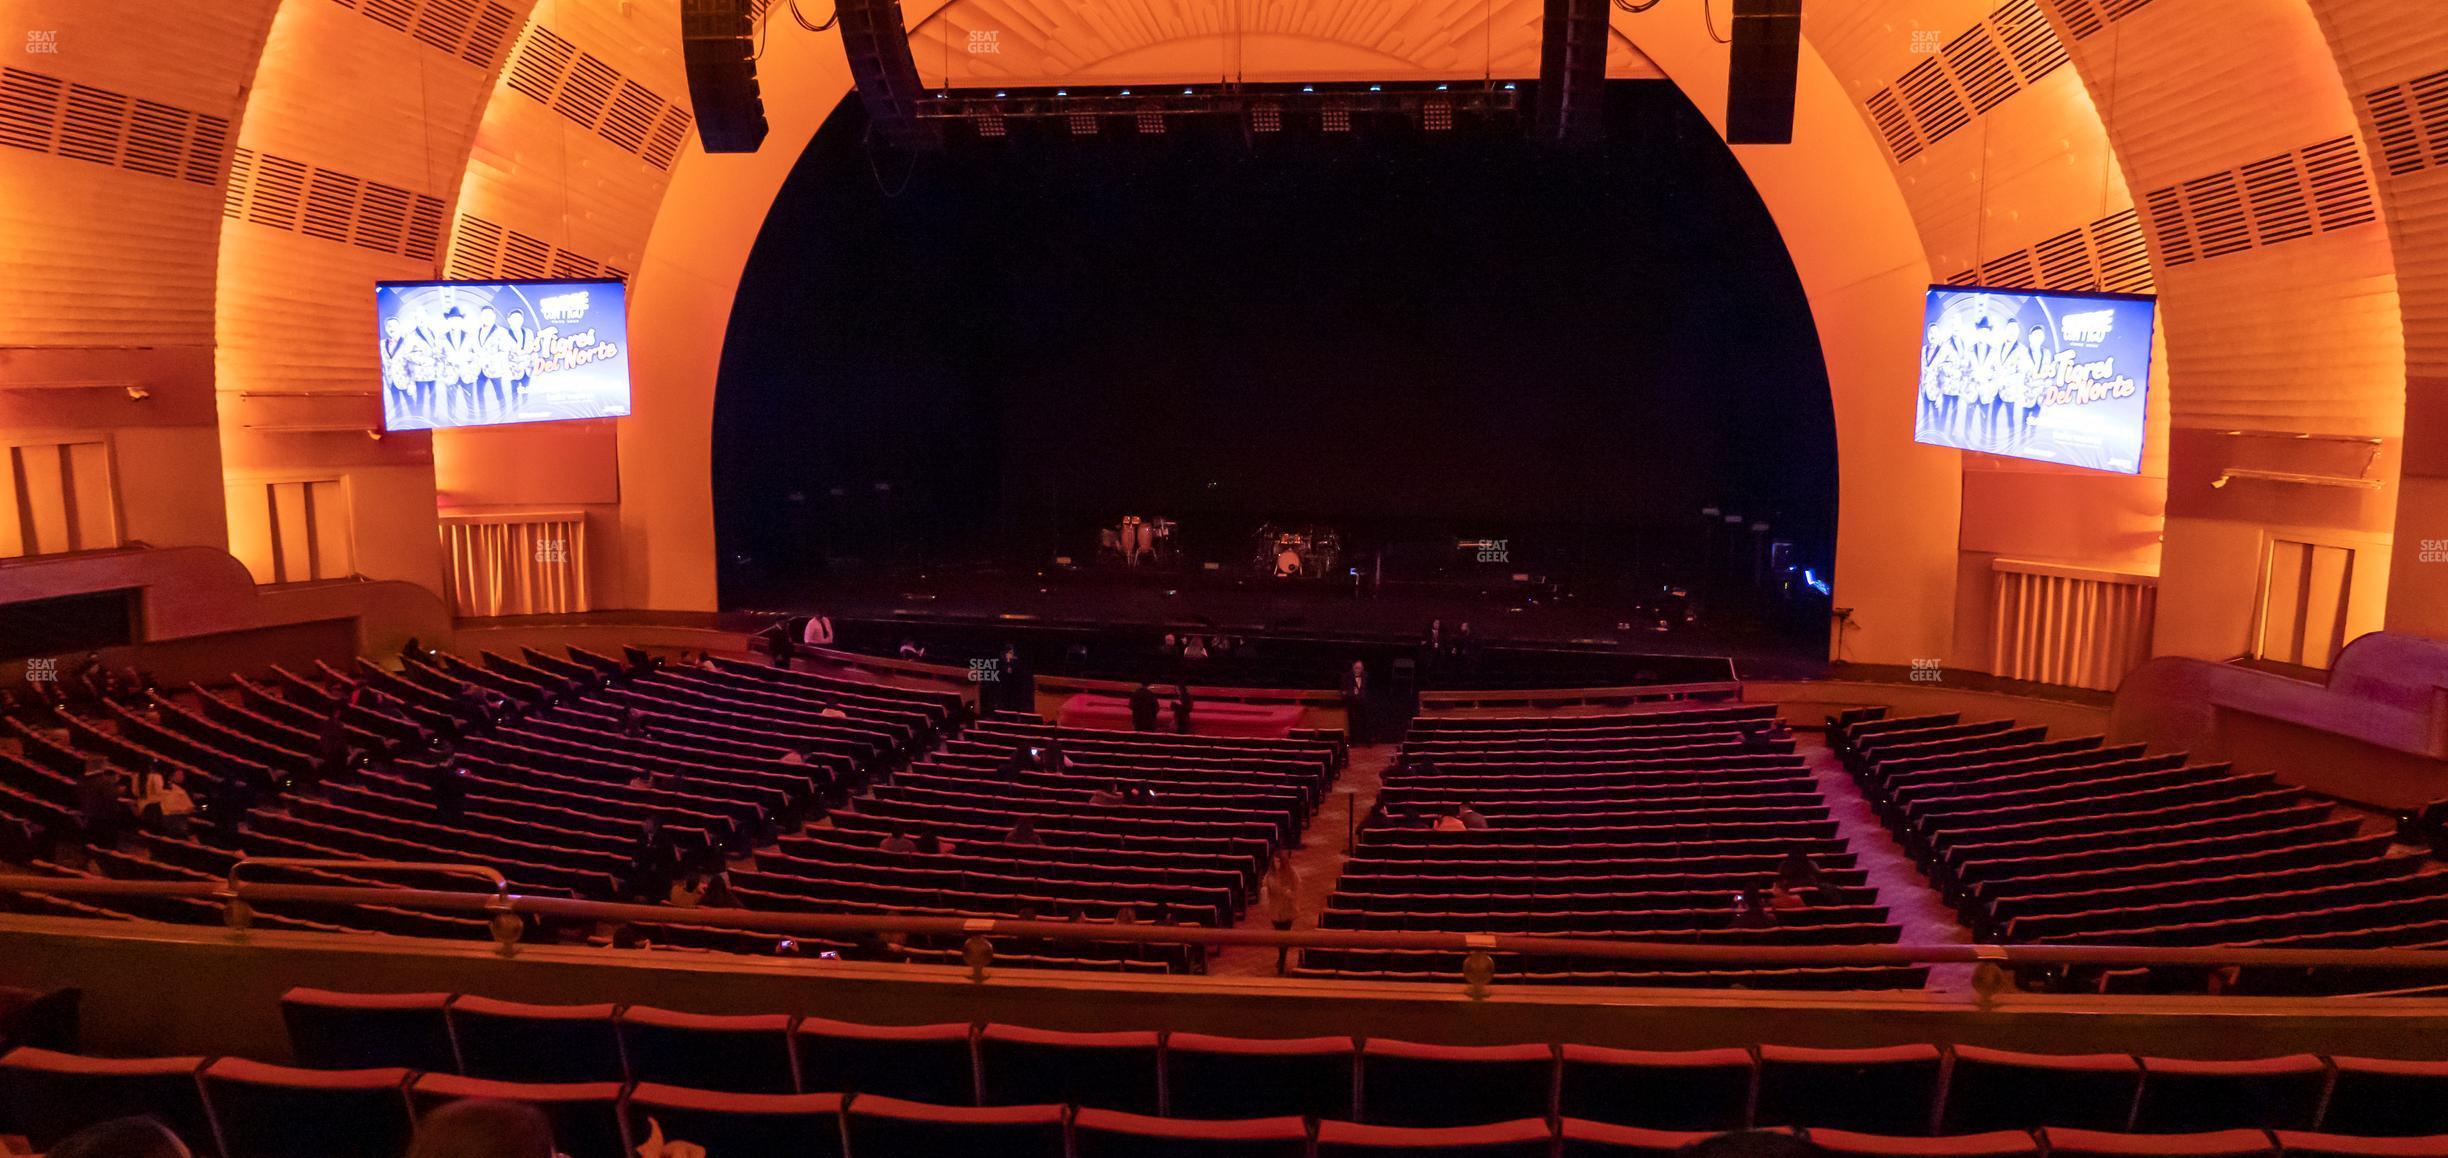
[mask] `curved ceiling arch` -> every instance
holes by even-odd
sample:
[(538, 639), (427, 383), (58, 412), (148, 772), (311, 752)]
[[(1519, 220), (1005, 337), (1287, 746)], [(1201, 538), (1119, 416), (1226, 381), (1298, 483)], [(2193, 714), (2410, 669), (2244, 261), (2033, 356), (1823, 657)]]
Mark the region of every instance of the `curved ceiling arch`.
[[(1812, 304), (1835, 395), (1842, 485), (1837, 578), (1864, 628), (1854, 648), (1897, 657), (1944, 654), (1952, 626), (1925, 613), (1951, 600), (1955, 581), (1953, 455), (1910, 445), (1911, 392), (1885, 388), (1914, 374), (1914, 351), (1877, 335), (1915, 332), (1928, 270), (1912, 220), (1872, 136), (1831, 71), (1806, 52), (1798, 103), (1800, 145), (1737, 151), (1785, 237)], [(715, 373), (733, 291), (762, 217), (787, 173), (849, 84), (830, 38), (788, 37), (767, 41), (765, 103), (774, 128), (764, 149), (752, 156), (710, 157), (692, 152), (678, 166), (639, 274), (632, 324), (644, 410), (653, 405), (663, 419), (622, 425), (623, 491), (646, 501), (623, 503), (623, 523), (654, 545), (649, 601), (656, 605), (711, 605), (713, 544), (708, 462)], [(1618, 29), (1638, 34), (1641, 58), (1694, 93), (1723, 91), (1726, 63), (1696, 6)], [(1038, 47), (1066, 25), (1043, 19), (1022, 35), (997, 36), (1003, 78), (1049, 75), (1031, 60), (1093, 61), (1092, 54)], [(972, 44), (969, 4), (941, 6), (920, 20), (913, 39), (920, 45)], [(1150, 33), (1144, 43), (1191, 43), (1181, 36)], [(1535, 52), (1533, 21), (1515, 33)], [(1195, 84), (1202, 73), (1150, 78)], [(1314, 70), (1310, 79), (1355, 79)]]
[[(2278, 532), (2335, 533), (2386, 556), (2399, 498), (2392, 484), (2401, 427), (2410, 478), (2448, 477), (2431, 443), (2446, 441), (2427, 407), (2443, 376), (2437, 293), (2399, 293), (2399, 276), (2448, 255), (2430, 192), (2448, 148), (2401, 124), (2416, 81), (2448, 64), (2448, 45), (2421, 0), (2006, 0), (1898, 0), (1811, 6), (1805, 30), (1814, 74), (1831, 84), (1900, 194), (1920, 253), (1935, 276), (2132, 277), (2133, 234), (2147, 238), (2147, 274), (2167, 299), (2169, 359), (2176, 366), (2168, 582), (2213, 572), (2252, 573), (2239, 554)], [(617, 170), (586, 141), (552, 140), (506, 111), (522, 96), (505, 73), (478, 98), (471, 160), (431, 181), (459, 206), (448, 249), (463, 253), (467, 209), (483, 202), (554, 261), (641, 273), (641, 297), (659, 268), (686, 284), (706, 263), (672, 248), (709, 235), (674, 199), (702, 165), (736, 170), (744, 161), (679, 150), (657, 174)], [(633, 167), (647, 149), (679, 149), (686, 133), (673, 0), (538, 0), (519, 45), (551, 32), (617, 77), (588, 131), (606, 139), (612, 97), (643, 86), (667, 115), (644, 126), (661, 144), (612, 142)], [(1476, 28), (1480, 72), (1535, 55), (1537, 4), (1507, 0), (1444, 19), (1338, 0), (1330, 4), (1251, 6), (1294, 47), (1306, 36), (1365, 46), (1466, 76)], [(2251, 443), (2249, 422), (2284, 432), (2382, 439), (2377, 489), (2209, 488), (2215, 473), (2272, 451)], [(630, 604), (702, 604), (712, 590), (667, 543), (675, 520), (633, 489), (619, 511), (639, 577), (622, 595)], [(1074, 61), (1169, 55), (1166, 43), (1195, 44), (1196, 20), (1217, 5), (1095, 5), (1104, 23)], [(836, 41), (782, 26), (767, 33), (768, 93), (846, 87)], [(2232, 654), (2251, 595), (2208, 583), (2187, 603), (2230, 605), (2216, 621), (2161, 624), (2161, 651)], [(968, 46), (964, 14), (1006, 11), (1043, 40), (1066, 10), (1061, 0), (927, 9), (919, 33), (940, 26), (939, 59)], [(1672, 1), (1643, 17), (1618, 16), (1618, 33), (1647, 42), (1655, 22), (1697, 23), (1697, 5)], [(242, 109), (247, 121), (297, 116), (297, 100), (260, 91)], [(435, 60), (467, 51), (468, 35), (446, 48), (407, 27), (402, 49)], [(303, 68), (268, 30), (255, 71)], [(1704, 78), (1684, 66), (1674, 76), (1711, 108), (1723, 63)], [(255, 273), (224, 270), (212, 293), (244, 301)], [(2365, 152), (2391, 158), (2377, 189)], [(2410, 527), (2420, 507), (2410, 483), (2402, 504)]]

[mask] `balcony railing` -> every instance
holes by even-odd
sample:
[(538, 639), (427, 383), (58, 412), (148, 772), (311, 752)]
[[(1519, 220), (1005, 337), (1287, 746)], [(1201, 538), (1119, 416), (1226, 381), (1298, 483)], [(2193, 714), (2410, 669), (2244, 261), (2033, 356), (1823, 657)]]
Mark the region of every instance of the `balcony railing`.
[[(1985, 997), (2007, 988), (2008, 970), (2049, 968), (2234, 967), (2436, 970), (2448, 978), (2448, 950), (1944, 944), (1852, 945), (1731, 945), (1510, 934), (1336, 930), (1284, 931), (1145, 923), (1105, 923), (926, 916), (828, 914), (630, 904), (523, 895), (511, 892), (498, 873), (484, 865), (249, 857), (236, 863), (224, 881), (163, 881), (0, 874), (0, 892), (93, 898), (121, 896), (199, 898), (222, 906), (227, 924), (240, 931), (251, 925), (253, 907), (266, 903), (365, 904), (489, 917), (499, 952), (516, 954), (527, 916), (590, 922), (676, 924), (800, 937), (847, 939), (887, 935), (958, 937), (974, 979), (987, 980), (998, 937), (1053, 943), (1126, 943), (1231, 947), (1447, 951), (1466, 955), (1462, 976), (1473, 996), (1484, 997), (1495, 980), (1494, 954), (1507, 953), (1603, 962), (1637, 960), (1648, 966), (1741, 967), (1972, 965), (1974, 991)], [(243, 880), (246, 870), (258, 867), (406, 870), (466, 874), (492, 887), (490, 892), (269, 883)]]

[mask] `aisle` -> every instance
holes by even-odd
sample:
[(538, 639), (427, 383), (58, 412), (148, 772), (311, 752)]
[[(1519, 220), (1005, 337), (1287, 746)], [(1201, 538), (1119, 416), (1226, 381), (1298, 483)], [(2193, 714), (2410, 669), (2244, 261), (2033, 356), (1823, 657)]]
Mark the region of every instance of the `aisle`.
[[(1343, 867), (1348, 815), (1365, 816), (1373, 803), (1384, 772), (1396, 755), (1395, 744), (1351, 748), (1348, 764), (1294, 852), (1293, 861), (1301, 880), (1296, 929), (1313, 929)], [(1251, 949), (1235, 949), (1211, 956), (1209, 974), (1223, 976), (1274, 976), (1274, 953)], [(1237, 928), (1271, 929), (1264, 905), (1255, 899)], [(1346, 807), (1358, 810), (1349, 815)]]
[[(1796, 732), (1796, 752), (1804, 755), (1822, 796), (1873, 887), (1878, 889), (1880, 903), (1887, 907), (1889, 921), (1901, 927), (1903, 944), (1971, 943), (1973, 936), (1879, 819), (1858, 786), (1817, 733)], [(1931, 968), (1929, 987), (1934, 990), (1968, 990), (1971, 965), (1938, 965)]]

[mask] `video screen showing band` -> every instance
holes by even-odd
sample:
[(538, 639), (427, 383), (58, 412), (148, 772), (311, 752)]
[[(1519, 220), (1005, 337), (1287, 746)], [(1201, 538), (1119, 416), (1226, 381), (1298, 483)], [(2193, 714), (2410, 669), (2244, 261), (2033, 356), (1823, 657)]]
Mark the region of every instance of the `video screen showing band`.
[(1935, 286), (1928, 290), (1915, 439), (1921, 443), (2130, 474), (2140, 472), (2156, 303), (2154, 297)]
[(614, 417), (631, 412), (624, 287), (617, 279), (495, 282), (382, 282), (375, 286), (385, 430), (397, 431)]

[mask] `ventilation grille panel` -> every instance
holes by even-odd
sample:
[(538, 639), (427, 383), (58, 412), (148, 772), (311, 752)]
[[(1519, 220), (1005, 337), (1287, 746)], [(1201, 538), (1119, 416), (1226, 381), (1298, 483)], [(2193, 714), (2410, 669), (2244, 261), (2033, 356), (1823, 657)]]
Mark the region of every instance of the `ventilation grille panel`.
[(148, 175), (206, 185), (217, 184), (227, 155), (229, 128), (226, 119), (17, 68), (0, 69), (0, 144)]
[(511, 58), (504, 81), (509, 88), (540, 103), (658, 169), (669, 170), (693, 122), (685, 108), (670, 101), (542, 25), (531, 25)]
[(518, 13), (494, 0), (334, 0), (339, 6), (357, 11), (381, 26), (409, 36), (433, 48), (489, 72), (500, 66), (510, 32), (518, 25)]
[(2149, 192), (2144, 198), (2164, 262), (2173, 267), (2377, 221), (2376, 208), (2360, 149), (2354, 136), (2330, 139), (2287, 153)]
[(362, 179), (353, 175), (242, 147), (235, 152), (224, 199), (224, 217), (430, 263), (435, 257), (444, 205), (439, 198)]
[(2364, 99), (2381, 147), (2381, 161), (2390, 175), (2403, 176), (2448, 164), (2448, 69), (2367, 93)]
[(457, 216), (447, 263), (448, 277), (476, 279), (499, 277), (528, 278), (579, 278), (610, 277), (626, 281), (628, 272), (483, 218), (463, 213)]
[(1950, 285), (1979, 285), (2060, 291), (2152, 292), (2153, 282), (2144, 236), (2135, 211), (2126, 210), (2040, 242), (2030, 248), (1994, 258), (1973, 269), (1963, 269), (1945, 280)]
[(1898, 163), (1912, 159), (1933, 143), (1948, 137), (2068, 62), (2067, 50), (2034, 0), (2011, 0), (1953, 39), (1941, 51), (1910, 69), (1892, 85), (1878, 90), (1865, 100), (1866, 113)]

